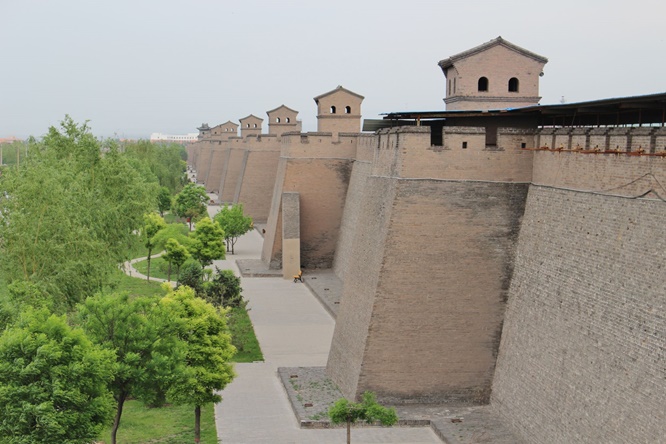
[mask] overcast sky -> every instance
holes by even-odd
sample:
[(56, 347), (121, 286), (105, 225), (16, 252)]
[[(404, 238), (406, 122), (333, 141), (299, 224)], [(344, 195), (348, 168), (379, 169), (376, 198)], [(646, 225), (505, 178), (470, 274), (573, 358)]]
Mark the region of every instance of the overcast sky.
[(377, 118), (379, 113), (406, 110), (444, 110), (445, 81), (437, 61), (499, 37), (550, 59), (540, 83), (541, 104), (578, 101), (666, 92), (665, 28), (666, 0), (562, 0), (547, 2), (528, 0), (326, 0), (220, 0), (216, 1), (186, 0), (0, 0), (0, 137), (42, 135), (68, 113), (78, 122), (89, 120), (94, 133), (101, 137), (148, 138), (152, 132), (179, 134), (194, 132), (202, 122), (214, 125), (253, 114), (262, 118), (267, 131), (266, 112), (282, 104), (299, 111), (305, 132), (316, 130), (316, 107), (312, 98), (340, 85), (366, 97), (361, 109), (364, 118)]

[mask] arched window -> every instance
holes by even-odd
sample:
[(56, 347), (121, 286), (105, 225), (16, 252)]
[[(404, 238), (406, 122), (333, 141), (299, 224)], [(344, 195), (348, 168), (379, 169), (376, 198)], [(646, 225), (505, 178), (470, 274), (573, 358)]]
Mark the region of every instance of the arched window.
[(478, 91), (488, 91), (488, 79), (485, 77), (480, 77), (478, 81)]
[(351, 108), (350, 106), (346, 106), (345, 109), (345, 114), (350, 114), (351, 112)]
[(331, 106), (330, 108), (330, 112), (331, 114), (335, 114), (336, 112), (336, 108), (335, 106)]
[(252, 127), (257, 128), (257, 124), (256, 123), (252, 125), (254, 126)]
[(518, 92), (519, 90), (519, 82), (517, 78), (514, 77), (510, 79), (508, 83), (508, 91), (511, 92)]
[(286, 123), (290, 123), (290, 118), (288, 117), (285, 119)]
[(246, 125), (246, 128), (250, 128), (250, 124), (248, 122)]
[(276, 117), (276, 123), (280, 123), (280, 117)]

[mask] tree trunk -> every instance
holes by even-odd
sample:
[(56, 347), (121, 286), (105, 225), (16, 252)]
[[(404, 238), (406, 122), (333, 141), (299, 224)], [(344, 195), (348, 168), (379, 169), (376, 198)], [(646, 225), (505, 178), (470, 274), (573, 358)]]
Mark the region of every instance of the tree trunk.
[(201, 407), (196, 405), (195, 410), (195, 424), (194, 429), (195, 439), (195, 443), (198, 444), (200, 443), (200, 427)]
[(168, 282), (170, 282), (171, 268), (171, 262), (169, 262), (168, 267)]
[(147, 279), (149, 282), (150, 278), (150, 272), (151, 254), (151, 249), (148, 250), (147, 263)]
[(177, 266), (177, 271), (176, 286), (178, 286), (179, 280), (179, 276), (180, 266)]
[(350, 425), (351, 427), (351, 421), (348, 420), (347, 423), (347, 444), (351, 444), (351, 430)]
[(119, 397), (118, 402), (117, 409), (112, 428), (111, 435), (111, 444), (116, 444), (116, 437), (120, 422), (122, 414), (124, 403), (126, 398), (125, 394), (121, 393)]

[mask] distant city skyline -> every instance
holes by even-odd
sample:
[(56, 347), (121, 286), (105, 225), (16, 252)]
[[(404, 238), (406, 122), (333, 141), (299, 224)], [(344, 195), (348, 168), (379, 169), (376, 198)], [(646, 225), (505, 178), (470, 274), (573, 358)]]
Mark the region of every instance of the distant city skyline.
[(151, 133), (189, 134), (204, 122), (212, 126), (252, 114), (264, 119), (264, 132), (268, 130), (265, 112), (283, 104), (298, 111), (305, 132), (316, 130), (316, 106), (312, 98), (340, 85), (366, 97), (361, 111), (365, 119), (380, 118), (379, 113), (408, 110), (444, 110), (445, 80), (437, 61), (500, 36), (549, 59), (540, 85), (541, 105), (665, 92), (666, 61), (658, 55), (666, 40), (661, 24), (666, 4), (656, 0), (639, 0), (629, 3), (616, 0), (561, 1), (544, 9), (526, 0), (461, 2), (379, 0), (322, 2), (299, 0), (276, 2), (253, 0), (233, 3), (209, 1), (178, 2), (171, 0), (92, 2), (81, 0), (0, 2), (0, 52), (3, 56), (3, 67), (0, 71), (0, 138), (41, 136), (68, 113), (77, 123), (88, 120), (95, 136), (150, 139)]

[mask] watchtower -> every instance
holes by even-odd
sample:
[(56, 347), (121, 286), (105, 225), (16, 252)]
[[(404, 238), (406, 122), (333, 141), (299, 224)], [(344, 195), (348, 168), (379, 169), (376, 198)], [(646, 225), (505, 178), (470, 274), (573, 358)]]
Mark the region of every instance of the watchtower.
[(361, 104), (364, 97), (340, 86), (333, 90), (325, 93), (314, 98), (317, 105), (318, 132), (327, 132), (332, 133), (335, 139), (338, 133), (359, 133), (361, 129)]
[(444, 100), (447, 110), (482, 110), (512, 108), (537, 105), (541, 98), (539, 94), (539, 79), (543, 74), (543, 67), (548, 62), (547, 58), (531, 52), (507, 41), (500, 36), (493, 40), (440, 61), (438, 64), (446, 77), (446, 96)]
[(241, 137), (244, 138), (250, 135), (260, 135), (262, 131), (262, 125), (263, 119), (260, 118), (251, 114), (246, 117), (239, 119), (240, 123), (241, 133)]
[(210, 129), (209, 135), (214, 137), (217, 140), (226, 140), (231, 137), (236, 137), (238, 133), (238, 127), (239, 125), (231, 121), (227, 121)]
[(272, 110), (267, 111), (269, 125), (269, 133), (280, 137), (283, 133), (293, 131), (300, 131), (301, 127), (300, 123), (297, 119), (298, 112), (288, 107), (284, 105), (284, 104)]

